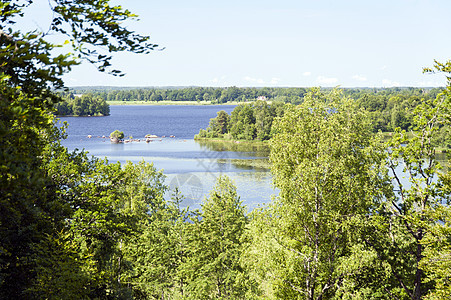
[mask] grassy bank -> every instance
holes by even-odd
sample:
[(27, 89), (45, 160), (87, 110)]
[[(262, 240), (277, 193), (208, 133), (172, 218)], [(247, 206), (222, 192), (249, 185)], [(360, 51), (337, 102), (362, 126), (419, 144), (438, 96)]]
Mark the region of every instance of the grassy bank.
[(218, 142), (228, 143), (233, 144), (256, 145), (265, 146), (269, 146), (269, 140), (264, 141), (254, 140), (231, 140), (223, 138), (216, 137), (214, 138), (193, 138), (197, 141), (201, 141)]
[(269, 141), (235, 141), (220, 139), (219, 138), (211, 139), (202, 138), (200, 139), (195, 139), (196, 143), (197, 143), (202, 147), (209, 149), (209, 150), (221, 152), (222, 151), (245, 152), (253, 153), (251, 156), (259, 157), (266, 160), (269, 156)]
[(243, 169), (260, 170), (261, 170), (265, 171), (270, 170), (271, 166), (270, 160), (267, 158), (263, 159), (231, 159), (231, 162), (235, 167)]
[(240, 169), (249, 169), (262, 170), (266, 171), (270, 169), (271, 165), (269, 159), (269, 141), (237, 141), (218, 138), (198, 138), (194, 141), (199, 144), (201, 148), (205, 148), (211, 151), (222, 152), (236, 152), (249, 153), (249, 158), (237, 159), (232, 159), (222, 158), (218, 159), (218, 162), (225, 162), (230, 161), (231, 164)]

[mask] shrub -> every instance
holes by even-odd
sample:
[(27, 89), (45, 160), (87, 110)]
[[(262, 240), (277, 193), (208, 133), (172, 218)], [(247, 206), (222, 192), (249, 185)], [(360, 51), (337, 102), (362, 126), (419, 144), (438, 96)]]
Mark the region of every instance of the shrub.
[(114, 138), (120, 140), (122, 140), (124, 137), (124, 133), (121, 131), (116, 130), (114, 131), (110, 134), (110, 138)]

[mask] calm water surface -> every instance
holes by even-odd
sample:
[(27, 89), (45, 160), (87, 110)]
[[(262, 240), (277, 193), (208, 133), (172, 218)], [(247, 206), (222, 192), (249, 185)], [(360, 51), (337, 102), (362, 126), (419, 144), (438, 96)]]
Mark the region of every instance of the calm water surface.
[[(166, 183), (172, 188), (178, 187), (187, 199), (183, 203), (193, 208), (200, 208), (199, 204), (212, 188), (218, 175), (225, 174), (235, 181), (239, 195), (250, 210), (258, 205), (269, 202), (274, 191), (271, 186), (271, 177), (269, 171), (265, 169), (245, 168), (232, 163), (236, 159), (248, 159), (265, 158), (265, 152), (251, 150), (242, 152), (230, 151), (223, 149), (215, 149), (198, 143), (193, 140), (194, 135), (198, 133), (200, 129), (208, 126), (210, 119), (215, 117), (218, 110), (224, 110), (229, 113), (234, 109), (234, 105), (208, 106), (135, 106), (110, 106), (111, 115), (106, 117), (65, 117), (60, 120), (68, 122), (68, 138), (62, 143), (71, 150), (78, 149), (85, 149), (92, 155), (102, 158), (106, 157), (111, 162), (119, 161), (123, 164), (127, 161), (137, 162), (143, 160), (153, 163), (157, 169), (162, 169), (167, 177)], [(153, 134), (160, 137), (149, 143), (143, 141), (124, 144), (111, 144), (108, 138), (101, 138), (108, 135), (115, 130), (123, 131), (126, 137), (130, 136), (136, 139), (142, 139), (147, 134)]]

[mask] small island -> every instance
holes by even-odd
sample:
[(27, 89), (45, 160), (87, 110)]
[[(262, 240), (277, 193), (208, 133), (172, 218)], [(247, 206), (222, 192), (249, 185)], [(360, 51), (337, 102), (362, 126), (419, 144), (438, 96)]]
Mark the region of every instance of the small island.
[(124, 133), (122, 131), (116, 130), (110, 134), (110, 141), (113, 143), (121, 143), (124, 138)]
[(258, 100), (252, 103), (238, 105), (232, 112), (230, 116), (223, 110), (219, 111), (216, 118), (211, 118), (209, 125), (206, 129), (201, 129), (199, 133), (193, 138), (197, 140), (206, 139), (217, 139), (236, 142), (247, 141), (258, 141), (262, 142), (270, 139), (272, 135), (272, 125), (275, 118), (283, 116), (286, 105), (285, 103), (277, 101), (270, 103), (262, 100)]
[(108, 116), (110, 113), (110, 108), (108, 103), (102, 98), (91, 93), (87, 93), (89, 94), (79, 95), (70, 94), (62, 96), (62, 101), (55, 105), (56, 111), (56, 116)]

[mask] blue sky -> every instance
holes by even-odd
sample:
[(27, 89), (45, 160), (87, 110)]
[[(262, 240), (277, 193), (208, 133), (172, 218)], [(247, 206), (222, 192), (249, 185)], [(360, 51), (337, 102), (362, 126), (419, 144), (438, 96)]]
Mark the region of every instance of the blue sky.
[[(422, 75), (422, 68), (433, 64), (434, 59), (442, 61), (451, 59), (451, 0), (390, 0), (361, 1), (348, 0), (248, 1), (244, 0), (214, 1), (187, 1), (171, 0), (161, 1), (130, 0), (116, 1), (140, 16), (140, 21), (127, 23), (128, 28), (151, 36), (151, 41), (167, 48), (147, 55), (124, 53), (115, 55), (113, 64), (128, 75), (118, 78), (96, 72), (94, 68), (84, 63), (65, 76), (67, 86), (92, 85), (127, 86), (278, 86), (308, 87), (315, 86), (370, 87), (412, 86), (442, 86), (445, 82), (443, 75)], [(36, 25), (44, 20), (41, 10), (39, 14), (29, 15), (26, 21)]]

